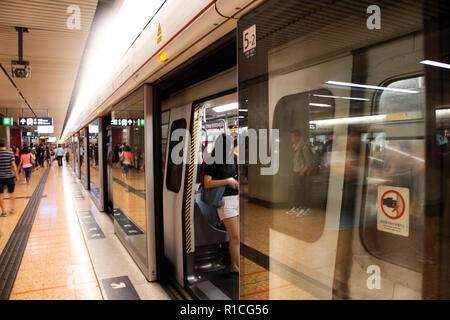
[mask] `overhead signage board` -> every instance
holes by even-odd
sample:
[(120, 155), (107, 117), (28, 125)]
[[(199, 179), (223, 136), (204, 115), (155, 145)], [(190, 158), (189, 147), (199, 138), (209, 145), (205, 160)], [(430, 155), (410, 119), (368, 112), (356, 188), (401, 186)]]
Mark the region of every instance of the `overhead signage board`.
[(121, 127), (130, 126), (144, 126), (144, 119), (112, 119), (111, 121), (111, 125), (114, 126), (123, 126)]
[(94, 133), (98, 133), (98, 124), (90, 124), (88, 128), (88, 130), (89, 134)]
[(377, 230), (390, 233), (405, 237), (409, 237), (409, 215), (410, 193), (408, 188), (385, 186), (378, 186), (377, 207)]
[(51, 117), (43, 117), (39, 118), (29, 117), (19, 117), (19, 124), (23, 126), (51, 126), (53, 125)]
[(52, 126), (38, 126), (38, 130), (37, 128), (38, 134), (45, 134), (54, 133), (54, 127)]

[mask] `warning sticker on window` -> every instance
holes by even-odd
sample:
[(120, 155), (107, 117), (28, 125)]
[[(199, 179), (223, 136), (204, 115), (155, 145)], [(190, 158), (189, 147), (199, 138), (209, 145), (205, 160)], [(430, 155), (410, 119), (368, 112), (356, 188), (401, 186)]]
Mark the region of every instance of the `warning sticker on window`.
[(409, 237), (409, 189), (405, 188), (388, 186), (378, 186), (377, 207), (377, 229), (386, 232), (406, 237)]

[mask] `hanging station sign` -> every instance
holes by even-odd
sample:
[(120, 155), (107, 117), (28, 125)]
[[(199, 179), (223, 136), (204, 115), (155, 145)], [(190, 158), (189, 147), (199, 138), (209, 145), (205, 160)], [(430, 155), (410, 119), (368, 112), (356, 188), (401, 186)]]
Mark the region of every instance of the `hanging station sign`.
[(35, 117), (19, 117), (19, 124), (23, 126), (49, 126), (53, 125), (51, 117), (33, 118)]
[(144, 126), (144, 119), (140, 119), (142, 118), (138, 119), (112, 119), (111, 121), (111, 125), (114, 126), (123, 126), (121, 127), (130, 126)]
[(1, 124), (5, 126), (11, 126), (13, 123), (13, 118), (11, 117), (1, 117)]

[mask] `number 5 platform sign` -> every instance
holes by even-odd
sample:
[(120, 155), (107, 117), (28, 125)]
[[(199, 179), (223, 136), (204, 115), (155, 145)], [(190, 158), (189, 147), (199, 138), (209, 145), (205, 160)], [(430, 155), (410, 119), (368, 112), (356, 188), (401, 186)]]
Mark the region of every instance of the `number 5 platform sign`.
[(244, 56), (247, 60), (255, 55), (256, 55), (256, 25), (252, 25), (252, 26), (243, 31), (243, 50)]
[(406, 237), (409, 237), (409, 189), (405, 188), (388, 186), (378, 186), (377, 207), (377, 229), (386, 232)]

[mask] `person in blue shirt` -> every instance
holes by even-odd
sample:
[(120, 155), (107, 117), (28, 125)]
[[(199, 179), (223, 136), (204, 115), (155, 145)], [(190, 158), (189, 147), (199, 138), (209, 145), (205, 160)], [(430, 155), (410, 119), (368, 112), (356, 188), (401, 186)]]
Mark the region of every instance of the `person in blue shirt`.
[(57, 161), (58, 161), (58, 165), (60, 168), (63, 164), (63, 160), (64, 150), (61, 146), (62, 145), (58, 145), (58, 147), (56, 151)]

